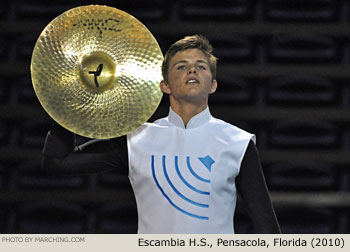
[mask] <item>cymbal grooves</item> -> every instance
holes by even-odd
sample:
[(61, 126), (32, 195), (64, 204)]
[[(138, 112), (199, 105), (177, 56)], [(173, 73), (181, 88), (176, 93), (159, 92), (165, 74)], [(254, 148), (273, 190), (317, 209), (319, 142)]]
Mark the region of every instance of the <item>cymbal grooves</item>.
[[(91, 5), (74, 8), (65, 12), (50, 22), (42, 32), (37, 41), (32, 55), (31, 70), (33, 86), (40, 103), (51, 117), (57, 122), (72, 132), (86, 137), (103, 139), (116, 137), (127, 134), (140, 126), (150, 118), (158, 106), (162, 96), (159, 86), (161, 79), (161, 65), (163, 56), (159, 46), (153, 36), (143, 24), (129, 14), (112, 7), (96, 5)], [(90, 59), (83, 61), (89, 55)]]

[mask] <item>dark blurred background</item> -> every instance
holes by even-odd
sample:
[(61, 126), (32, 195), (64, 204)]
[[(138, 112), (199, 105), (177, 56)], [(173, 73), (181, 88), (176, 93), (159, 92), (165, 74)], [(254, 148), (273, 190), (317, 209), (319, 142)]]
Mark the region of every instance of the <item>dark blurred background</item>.
[[(350, 72), (350, 0), (218, 0), (214, 1), (196, 0), (189, 1), (147, 0), (84, 1), (52, 0), (2, 0), (0, 7), (0, 233), (136, 233), (137, 219), (134, 201), (127, 179), (113, 172), (73, 177), (59, 177), (47, 174), (40, 170), (41, 149), (52, 121), (39, 103), (33, 90), (30, 75), (30, 61), (35, 42), (43, 29), (54, 18), (70, 8), (90, 4), (105, 4), (128, 12), (145, 24), (156, 38), (164, 53), (170, 44), (186, 35), (199, 33), (207, 36), (216, 49), (215, 53), (218, 58), (218, 90), (210, 99), (212, 114), (256, 134), (264, 170), (275, 208), (283, 233), (350, 233)], [(250, 233), (252, 227), (239, 200), (236, 218), (236, 232)], [(165, 98), (152, 119), (165, 116), (169, 106)]]

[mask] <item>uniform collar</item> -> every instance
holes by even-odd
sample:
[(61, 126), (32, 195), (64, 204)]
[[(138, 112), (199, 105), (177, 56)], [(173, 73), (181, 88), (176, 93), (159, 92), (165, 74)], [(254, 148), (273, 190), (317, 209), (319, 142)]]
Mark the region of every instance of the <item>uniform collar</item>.
[(169, 112), (168, 119), (170, 123), (180, 128), (186, 129), (190, 129), (198, 127), (204, 124), (210, 120), (211, 118), (211, 114), (208, 107), (206, 109), (192, 117), (188, 123), (186, 128), (181, 117), (173, 111), (171, 107), (170, 106)]

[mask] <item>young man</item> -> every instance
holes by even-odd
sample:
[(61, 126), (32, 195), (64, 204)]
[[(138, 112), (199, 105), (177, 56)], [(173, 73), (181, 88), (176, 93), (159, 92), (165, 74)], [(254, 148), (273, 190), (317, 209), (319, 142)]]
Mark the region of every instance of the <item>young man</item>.
[(44, 149), (43, 164), (46, 170), (53, 169), (61, 173), (97, 172), (106, 169), (123, 169), (129, 177), (136, 199), (138, 211), (138, 233), (234, 233), (233, 220), (236, 206), (237, 192), (241, 195), (253, 224), (255, 233), (279, 233), (280, 229), (272, 207), (255, 144), (255, 136), (230, 124), (212, 117), (208, 107), (208, 96), (215, 92), (218, 85), (216, 79), (216, 59), (212, 54), (212, 47), (206, 38), (196, 35), (179, 40), (169, 48), (164, 59), (162, 70), (164, 80), (160, 84), (161, 91), (169, 95), (170, 109), (168, 117), (160, 119), (153, 123), (147, 123), (126, 136), (104, 141), (92, 141), (74, 149), (74, 135), (55, 124), (48, 134)]

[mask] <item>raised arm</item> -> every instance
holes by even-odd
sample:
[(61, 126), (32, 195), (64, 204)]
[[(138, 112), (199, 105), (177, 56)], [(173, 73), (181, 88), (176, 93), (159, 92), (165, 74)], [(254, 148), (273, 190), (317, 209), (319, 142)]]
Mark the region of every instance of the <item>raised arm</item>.
[(42, 167), (49, 172), (61, 175), (77, 175), (93, 173), (109, 170), (116, 169), (122, 174), (128, 175), (128, 165), (126, 136), (107, 140), (92, 140), (79, 146), (75, 146), (75, 135), (62, 127), (56, 123), (54, 123), (47, 135), (43, 150)]

